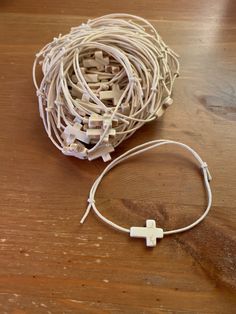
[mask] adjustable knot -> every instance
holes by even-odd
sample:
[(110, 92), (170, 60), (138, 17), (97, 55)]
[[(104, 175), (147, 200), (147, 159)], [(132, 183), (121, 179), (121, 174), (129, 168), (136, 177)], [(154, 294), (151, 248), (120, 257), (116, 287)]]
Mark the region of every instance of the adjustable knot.
[(61, 47), (61, 52), (63, 55), (66, 51), (65, 47), (63, 47), (65, 46)]
[(91, 205), (95, 204), (95, 200), (91, 198), (89, 198), (88, 197), (87, 202)]
[(56, 99), (55, 102), (54, 100), (55, 105), (59, 107), (59, 106), (63, 106), (65, 104), (61, 101)]
[(201, 166), (202, 171), (204, 172), (205, 171), (207, 175), (208, 181), (211, 181), (212, 179), (212, 177), (209, 170), (208, 166), (206, 162), (203, 162), (203, 164)]
[(165, 106), (168, 107), (172, 105), (173, 103), (173, 99), (172, 98), (168, 96), (165, 100), (164, 103)]
[(131, 78), (130, 76), (130, 82), (136, 83), (136, 79), (133, 75)]
[(158, 89), (155, 87), (151, 87), (151, 91), (155, 93), (157, 93)]
[(53, 41), (56, 45), (57, 44), (59, 40), (59, 38), (55, 37), (54, 36)]
[(45, 108), (45, 111), (49, 113), (53, 112), (54, 110), (54, 108), (52, 107), (49, 107)]
[(38, 89), (36, 92), (36, 94), (39, 98), (39, 96), (44, 96), (44, 93), (42, 91)]
[[(91, 28), (91, 26), (85, 23), (83, 23), (78, 27), (81, 29), (86, 30), (90, 30)], [(88, 22), (90, 22), (89, 20)]]

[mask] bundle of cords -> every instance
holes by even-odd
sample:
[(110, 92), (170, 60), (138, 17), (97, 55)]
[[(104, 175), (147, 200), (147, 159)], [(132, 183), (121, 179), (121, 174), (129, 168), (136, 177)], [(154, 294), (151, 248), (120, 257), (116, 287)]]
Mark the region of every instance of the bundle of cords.
[[(69, 34), (55, 38), (37, 53), (33, 68), (33, 78), (38, 98), (40, 115), (49, 138), (62, 153), (82, 159), (92, 160), (101, 156), (105, 162), (111, 159), (110, 153), (123, 141), (128, 138), (138, 129), (146, 123), (159, 118), (172, 103), (172, 93), (174, 80), (179, 74), (178, 56), (166, 45), (152, 25), (144, 19), (136, 16), (125, 14), (112, 14), (90, 20), (85, 24), (72, 28)], [(37, 82), (37, 65), (41, 65), (43, 76), (41, 82)]]

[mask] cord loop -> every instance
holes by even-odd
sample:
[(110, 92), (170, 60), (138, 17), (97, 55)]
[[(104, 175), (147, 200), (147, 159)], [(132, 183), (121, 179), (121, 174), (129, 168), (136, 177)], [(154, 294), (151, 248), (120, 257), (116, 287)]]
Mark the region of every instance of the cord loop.
[(95, 196), (97, 189), (103, 178), (111, 169), (120, 163), (131, 157), (138, 155), (147, 151), (151, 149), (165, 145), (175, 145), (183, 148), (190, 152), (198, 163), (200, 164), (200, 168), (203, 172), (203, 178), (208, 198), (208, 204), (204, 212), (196, 221), (189, 225), (178, 229), (164, 231), (163, 235), (166, 235), (183, 232), (188, 230), (194, 227), (198, 224), (205, 218), (209, 211), (211, 207), (212, 201), (212, 194), (209, 182), (212, 178), (209, 171), (207, 163), (203, 161), (199, 155), (192, 148), (187, 145), (180, 142), (169, 140), (165, 140), (154, 140), (137, 146), (129, 150), (123, 154), (112, 161), (102, 172), (95, 181), (91, 187), (89, 201), (89, 205), (84, 215), (81, 220), (81, 223), (83, 223), (88, 215), (90, 211), (91, 207), (97, 216), (104, 222), (114, 228), (118, 230), (123, 232), (130, 233), (130, 229), (124, 227), (112, 222), (99, 212), (95, 204)]

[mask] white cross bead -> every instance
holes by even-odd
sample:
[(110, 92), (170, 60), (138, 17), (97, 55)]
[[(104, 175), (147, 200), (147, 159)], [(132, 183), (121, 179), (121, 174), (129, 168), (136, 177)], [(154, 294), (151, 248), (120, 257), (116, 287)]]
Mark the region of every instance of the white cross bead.
[(88, 68), (96, 68), (100, 71), (104, 71), (105, 66), (109, 64), (109, 57), (103, 57), (103, 55), (102, 51), (96, 51), (94, 57), (94, 58), (83, 59), (83, 67)]
[(100, 100), (107, 100), (111, 99), (113, 101), (113, 105), (116, 106), (122, 95), (124, 91), (125, 90), (120, 90), (120, 88), (118, 84), (113, 84), (112, 86), (112, 90), (104, 91), (100, 91), (99, 94)]
[(82, 130), (82, 125), (79, 123), (74, 123), (74, 125), (69, 125), (65, 127), (64, 131), (61, 136), (65, 141), (67, 145), (69, 145), (75, 142), (76, 138), (77, 139), (87, 144), (91, 143), (90, 142), (89, 138), (87, 136), (86, 132)]
[(157, 246), (156, 245), (156, 239), (159, 238), (163, 238), (163, 229), (159, 228), (156, 228), (156, 224), (155, 220), (146, 220), (146, 227), (131, 227), (130, 230), (130, 237), (145, 238), (146, 238), (146, 246), (151, 247)]

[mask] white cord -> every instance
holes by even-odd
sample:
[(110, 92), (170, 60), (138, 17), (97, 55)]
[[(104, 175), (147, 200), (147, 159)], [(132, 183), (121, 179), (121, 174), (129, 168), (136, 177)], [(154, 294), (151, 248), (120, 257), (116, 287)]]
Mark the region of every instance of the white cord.
[[(55, 38), (37, 53), (33, 68), (33, 79), (37, 92), (40, 113), (46, 132), (53, 143), (62, 153), (79, 158), (92, 160), (99, 157), (106, 161), (110, 160), (110, 153), (123, 141), (129, 137), (144, 124), (159, 118), (172, 103), (172, 92), (175, 79), (179, 74), (179, 66), (178, 57), (163, 41), (153, 26), (143, 18), (127, 14), (110, 14), (89, 21), (85, 24), (72, 28), (69, 34)], [(42, 81), (38, 83), (36, 72), (39, 63), (43, 73)]]
[(95, 181), (90, 190), (88, 202), (89, 204), (80, 222), (83, 223), (90, 212), (91, 208), (92, 208), (98, 217), (104, 222), (114, 228), (118, 230), (123, 232), (130, 233), (130, 229), (125, 228), (111, 221), (100, 213), (95, 204), (95, 196), (97, 189), (103, 178), (111, 169), (120, 163), (134, 156), (142, 153), (149, 150), (160, 146), (165, 145), (173, 144), (184, 148), (190, 152), (194, 157), (200, 165), (203, 175), (204, 182), (207, 193), (208, 203), (207, 207), (204, 212), (196, 221), (189, 225), (181, 228), (172, 230), (164, 231), (163, 234), (166, 235), (183, 232), (188, 230), (194, 227), (198, 224), (205, 218), (209, 211), (212, 203), (212, 194), (209, 182), (212, 178), (209, 171), (207, 164), (201, 158), (192, 148), (187, 145), (180, 142), (169, 140), (165, 140), (154, 140), (137, 146), (129, 150), (123, 154), (112, 161), (103, 171)]

